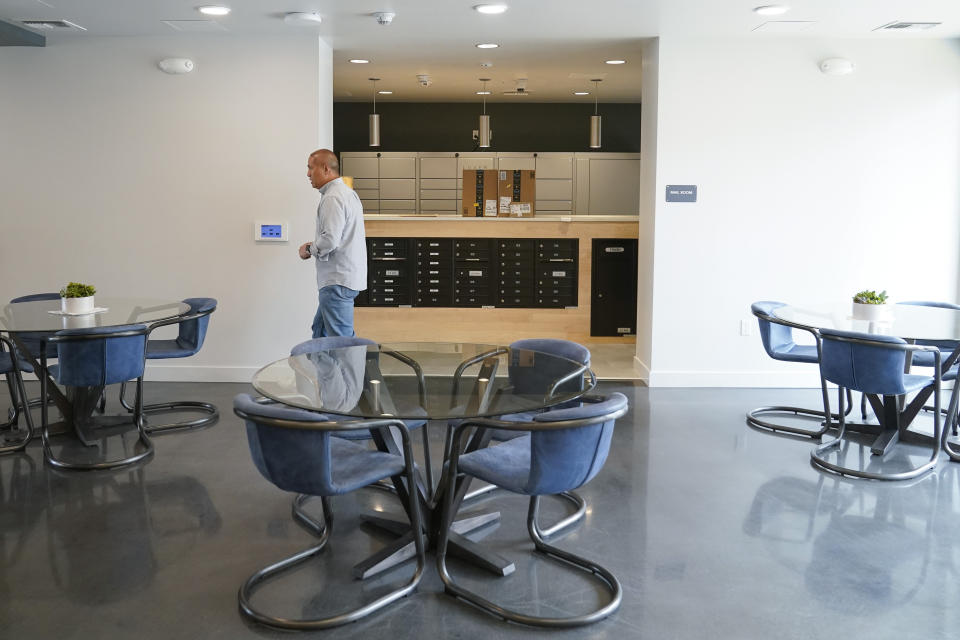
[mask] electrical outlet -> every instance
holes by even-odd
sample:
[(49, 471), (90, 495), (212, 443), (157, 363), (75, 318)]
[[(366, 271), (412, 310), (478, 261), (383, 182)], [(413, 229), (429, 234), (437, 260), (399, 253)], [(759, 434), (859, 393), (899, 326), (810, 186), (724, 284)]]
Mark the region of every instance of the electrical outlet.
[(753, 323), (749, 320), (743, 318), (740, 322), (740, 336), (751, 336)]

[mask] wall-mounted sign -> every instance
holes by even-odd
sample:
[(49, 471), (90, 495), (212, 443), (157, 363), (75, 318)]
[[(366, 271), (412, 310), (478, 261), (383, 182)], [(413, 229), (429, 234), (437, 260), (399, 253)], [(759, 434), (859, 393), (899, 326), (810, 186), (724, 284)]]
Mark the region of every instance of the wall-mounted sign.
[(666, 185), (666, 202), (696, 202), (697, 198), (697, 185)]

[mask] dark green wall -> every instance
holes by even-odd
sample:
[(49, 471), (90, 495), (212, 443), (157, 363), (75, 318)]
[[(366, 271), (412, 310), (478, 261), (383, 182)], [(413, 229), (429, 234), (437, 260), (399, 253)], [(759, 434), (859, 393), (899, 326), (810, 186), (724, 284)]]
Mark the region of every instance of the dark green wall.
[[(492, 151), (589, 151), (589, 118), (594, 108), (592, 104), (546, 103), (509, 103), (487, 103), (487, 112), (491, 117)], [(478, 116), (481, 111), (481, 103), (402, 103), (378, 102), (377, 111), (381, 116), (381, 145), (378, 151), (469, 151), (475, 149), (470, 132), (478, 127)], [(600, 104), (599, 111), (603, 117), (602, 148), (596, 151), (615, 152), (640, 152), (640, 120), (641, 104)], [(338, 152), (372, 150), (368, 145), (368, 116), (372, 109), (371, 103), (339, 102), (334, 104), (334, 150)]]

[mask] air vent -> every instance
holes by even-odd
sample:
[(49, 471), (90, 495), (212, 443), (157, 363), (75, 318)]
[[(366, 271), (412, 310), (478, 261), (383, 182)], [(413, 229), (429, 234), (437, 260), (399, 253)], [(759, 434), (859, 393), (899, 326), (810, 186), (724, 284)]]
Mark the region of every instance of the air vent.
[(520, 96), (530, 95), (533, 92), (522, 87), (518, 87), (512, 91), (507, 91), (503, 92), (503, 95)]
[(896, 21), (879, 27), (873, 30), (911, 31), (919, 31), (931, 29), (943, 23), (937, 22), (914, 22)]
[(20, 21), (24, 26), (35, 29), (42, 30), (75, 30), (86, 31), (87, 29), (81, 26), (66, 20), (50, 20), (29, 19)]

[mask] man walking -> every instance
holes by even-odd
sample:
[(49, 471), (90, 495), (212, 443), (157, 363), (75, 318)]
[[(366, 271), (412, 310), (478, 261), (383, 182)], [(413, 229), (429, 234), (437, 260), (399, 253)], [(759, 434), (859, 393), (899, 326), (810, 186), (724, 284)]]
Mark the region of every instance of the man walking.
[(339, 163), (334, 153), (326, 149), (319, 149), (308, 156), (307, 175), (313, 187), (319, 190), (321, 199), (317, 212), (315, 241), (300, 245), (299, 254), (302, 260), (315, 259), (319, 297), (318, 308), (312, 326), (314, 338), (329, 336), (354, 336), (354, 299), (367, 285), (366, 249), (362, 205), (356, 193), (344, 183), (339, 174)]

